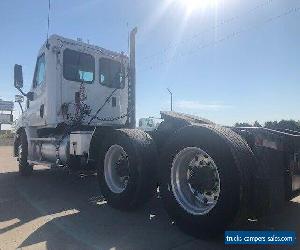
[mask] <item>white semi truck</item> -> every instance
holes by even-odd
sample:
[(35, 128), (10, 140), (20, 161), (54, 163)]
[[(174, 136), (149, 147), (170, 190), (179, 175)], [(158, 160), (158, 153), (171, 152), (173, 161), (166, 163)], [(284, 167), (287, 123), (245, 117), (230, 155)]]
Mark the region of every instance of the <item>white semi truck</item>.
[(109, 205), (122, 210), (132, 210), (142, 205), (156, 193), (159, 185), (160, 196), (171, 219), (184, 231), (196, 236), (205, 236), (220, 232), (232, 224), (236, 227), (246, 219), (260, 216), (271, 211), (296, 195), (300, 187), (299, 177), (300, 169), (299, 159), (300, 145), (299, 133), (288, 131), (276, 131), (263, 128), (231, 128), (219, 126), (208, 120), (189, 115), (172, 112), (161, 112), (162, 123), (155, 130), (148, 133), (135, 128), (135, 87), (136, 83), (135, 64), (135, 42), (136, 28), (130, 33), (130, 56), (114, 52), (92, 45), (54, 35), (49, 38), (41, 48), (38, 54), (31, 90), (27, 94), (22, 90), (23, 84), (22, 65), (14, 65), (14, 85), (27, 99), (26, 108), (16, 125), (16, 136), (14, 146), (14, 154), (18, 158), (20, 175), (31, 175), (35, 165), (60, 166), (67, 166), (73, 171), (96, 170), (101, 192)]
[(153, 131), (158, 128), (159, 125), (161, 121), (159, 121), (161, 120), (153, 117), (149, 117), (147, 118), (140, 118), (139, 121), (138, 128), (144, 131), (149, 132)]

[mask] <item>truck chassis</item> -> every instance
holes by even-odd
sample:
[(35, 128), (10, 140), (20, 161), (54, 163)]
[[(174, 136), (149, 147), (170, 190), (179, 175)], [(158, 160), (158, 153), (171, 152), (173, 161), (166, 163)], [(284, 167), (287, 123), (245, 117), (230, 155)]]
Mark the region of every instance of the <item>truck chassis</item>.
[[(101, 192), (110, 205), (118, 209), (127, 210), (136, 209), (142, 205), (156, 193), (157, 185), (166, 210), (171, 218), (184, 231), (195, 236), (205, 236), (220, 232), (229, 226), (237, 227), (249, 218), (257, 218), (278, 210), (287, 201), (298, 195), (300, 188), (300, 164), (299, 160), (300, 144), (300, 134), (293, 131), (279, 131), (262, 128), (247, 127), (231, 128), (218, 126), (207, 120), (173, 112), (161, 112), (163, 123), (154, 131), (149, 134), (136, 129), (127, 129), (99, 128), (93, 131), (86, 131), (86, 135), (92, 135), (90, 150), (85, 159), (74, 156), (64, 163), (74, 171), (82, 169), (96, 171)], [(46, 162), (28, 161), (26, 157), (26, 148), (20, 147), (25, 134), (24, 130), (19, 130), (16, 137), (14, 149), (19, 161), (21, 175), (31, 174), (34, 164), (46, 164)], [(100, 136), (102, 143), (98, 145)], [(48, 137), (49, 141), (54, 140)], [(38, 139), (33, 140), (38, 143)]]

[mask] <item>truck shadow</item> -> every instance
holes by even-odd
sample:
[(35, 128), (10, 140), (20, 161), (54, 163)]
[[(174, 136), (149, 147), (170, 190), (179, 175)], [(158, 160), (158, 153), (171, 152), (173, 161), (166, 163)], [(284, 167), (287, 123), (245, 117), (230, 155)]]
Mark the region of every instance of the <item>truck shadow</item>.
[[(169, 220), (158, 198), (154, 198), (145, 206), (134, 212), (123, 212), (110, 208), (102, 198), (97, 185), (96, 177), (92, 175), (82, 177), (70, 175), (65, 171), (44, 169), (35, 171), (33, 175), (27, 178), (20, 177), (16, 172), (0, 174), (0, 238), (2, 242), (0, 246), (10, 246), (17, 247), (38, 246), (43, 243), (47, 249), (176, 249), (224, 249), (223, 236), (213, 240), (197, 240), (180, 232)], [(265, 218), (258, 222), (251, 223), (242, 229), (247, 230), (290, 230), (300, 232), (300, 211), (298, 202), (289, 202), (283, 211), (271, 217)], [(267, 249), (263, 247), (258, 249)]]
[(20, 244), (16, 247), (24, 247), (34, 245), (46, 241), (47, 248), (54, 249), (94, 248), (101, 249), (151, 249), (156, 248), (167, 249), (184, 241), (194, 239), (183, 234), (171, 225), (158, 199), (151, 200), (145, 207), (133, 212), (123, 212), (110, 208), (103, 199), (99, 191), (95, 176), (86, 176), (82, 177), (69, 175), (66, 171), (58, 170), (37, 170), (29, 178), (19, 177), (17, 173), (7, 173), (1, 174), (3, 188), (11, 193), (0, 199), (4, 201), (0, 207), (0, 222), (6, 222), (18, 220), (14, 223), (0, 228), (1, 235), (9, 235), (26, 229), (27, 233), (17, 239)]

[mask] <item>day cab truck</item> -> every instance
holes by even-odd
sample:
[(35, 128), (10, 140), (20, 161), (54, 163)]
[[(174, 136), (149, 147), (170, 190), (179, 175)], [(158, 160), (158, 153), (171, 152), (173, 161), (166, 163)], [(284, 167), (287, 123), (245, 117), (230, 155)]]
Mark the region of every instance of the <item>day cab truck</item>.
[(272, 211), (297, 195), (300, 188), (300, 134), (293, 131), (280, 131), (253, 127), (235, 128), (220, 126), (208, 120), (194, 116), (169, 111), (161, 112), (162, 123), (153, 131), (147, 132), (136, 129), (136, 99), (135, 40), (137, 29), (130, 32), (130, 55), (115, 52), (79, 41), (70, 40), (56, 35), (49, 37), (38, 53), (31, 89), (26, 93), (22, 90), (23, 84), (22, 65), (14, 65), (14, 86), (27, 98), (26, 109), (15, 125), (16, 135), (14, 146), (14, 153), (18, 160), (20, 175), (25, 176), (32, 174), (35, 165), (46, 165), (50, 167), (67, 167), (72, 171), (96, 171), (101, 193), (111, 207), (124, 210), (132, 210), (141, 206), (158, 192), (166, 210), (173, 222), (184, 231), (195, 236), (211, 235), (222, 231), (229, 227), (236, 227), (249, 218), (256, 218)]

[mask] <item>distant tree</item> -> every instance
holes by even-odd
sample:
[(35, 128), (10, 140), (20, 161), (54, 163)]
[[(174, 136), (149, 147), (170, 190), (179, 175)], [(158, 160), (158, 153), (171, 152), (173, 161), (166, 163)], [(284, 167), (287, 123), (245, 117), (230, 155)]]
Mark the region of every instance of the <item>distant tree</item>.
[(264, 127), (271, 129), (277, 129), (278, 127), (278, 122), (276, 121), (267, 121), (266, 123), (265, 121)]
[(233, 126), (238, 127), (252, 127), (252, 125), (246, 122), (241, 122), (243, 123), (235, 123), (235, 125)]
[(299, 121), (291, 120), (282, 120), (278, 122), (276, 121), (271, 122), (271, 121), (266, 122), (264, 126), (267, 128), (271, 129), (280, 130), (288, 130), (299, 131), (300, 133), (300, 123)]
[(262, 127), (262, 125), (257, 121), (255, 121), (253, 125), (255, 127)]
[[(283, 120), (279, 121), (269, 121), (265, 122), (263, 127), (275, 130), (286, 131), (284, 130), (289, 130), (296, 131), (300, 132), (300, 121), (290, 120)], [(233, 126), (238, 127), (251, 127), (253, 126), (249, 123), (245, 122), (238, 122)], [(262, 125), (257, 121), (255, 121), (253, 125), (255, 127), (262, 127)]]

